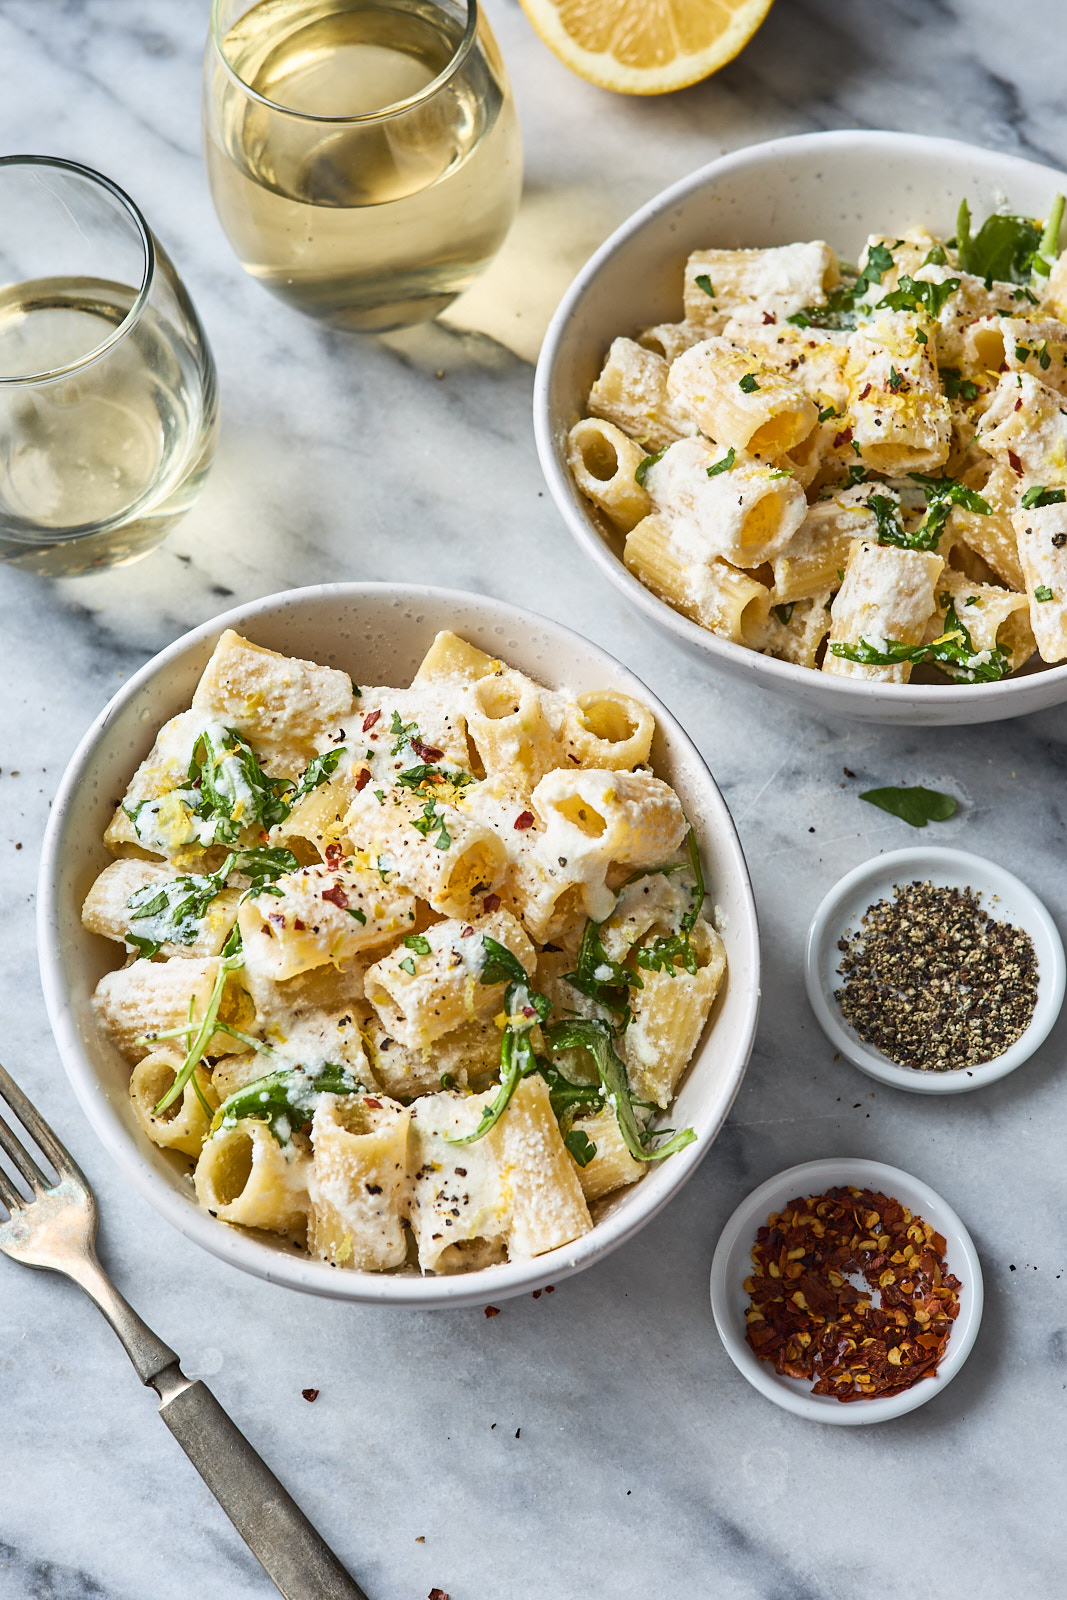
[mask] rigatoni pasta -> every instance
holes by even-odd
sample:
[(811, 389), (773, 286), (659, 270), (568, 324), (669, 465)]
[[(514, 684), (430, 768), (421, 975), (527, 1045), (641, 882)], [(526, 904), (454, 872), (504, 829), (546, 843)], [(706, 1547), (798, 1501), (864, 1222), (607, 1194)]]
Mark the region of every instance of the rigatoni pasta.
[(723, 946), (707, 914), (700, 856), (677, 794), (648, 767), (655, 719), (641, 702), (617, 691), (553, 692), (452, 634), (438, 634), (409, 688), (360, 687), (338, 670), (282, 656), (227, 631), (207, 666), (191, 707), (167, 724), (132, 780), (108, 835), (117, 856), (91, 886), (82, 912), (87, 929), (125, 948), (126, 965), (100, 980), (93, 1004), (131, 1069), (130, 1100), (144, 1134), (176, 1159), (192, 1163), (196, 1197), (220, 1222), (279, 1233), (339, 1270), (459, 1272), (551, 1251), (591, 1229), (599, 1201), (692, 1141), (692, 1129), (658, 1136), (651, 1113), (668, 1107), (724, 978)]
[(615, 339), (568, 443), (572, 472), (634, 576), (669, 605), (726, 642), (835, 675), (903, 683), (938, 672), (960, 683), (994, 682), (1038, 657), (1047, 664), (1067, 659), (1067, 574), (1056, 507), (1067, 503), (1067, 264), (1058, 254), (1063, 198), (1057, 196), (1047, 223), (999, 215), (975, 231), (964, 205), (957, 238), (941, 242), (920, 226), (899, 237), (871, 234), (856, 270), (841, 266), (823, 240), (766, 249), (694, 251), (683, 267), (682, 318)]

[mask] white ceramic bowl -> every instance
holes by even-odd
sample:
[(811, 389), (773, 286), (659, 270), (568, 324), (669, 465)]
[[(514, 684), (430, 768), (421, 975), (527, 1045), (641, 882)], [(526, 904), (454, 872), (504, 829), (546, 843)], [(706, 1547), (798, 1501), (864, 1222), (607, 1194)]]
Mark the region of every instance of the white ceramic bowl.
[[(808, 1162), (779, 1173), (752, 1192), (727, 1221), (716, 1248), (711, 1269), (711, 1300), (715, 1324), (729, 1356), (745, 1378), (768, 1399), (796, 1415), (816, 1422), (854, 1426), (886, 1421), (915, 1409), (941, 1392), (962, 1367), (975, 1342), (981, 1319), (984, 1294), (980, 1262), (969, 1234), (955, 1211), (931, 1187), (901, 1170), (870, 1160), (840, 1157)], [(844, 1403), (831, 1396), (813, 1395), (809, 1381), (779, 1376), (769, 1362), (760, 1361), (746, 1341), (745, 1313), (750, 1301), (743, 1284), (751, 1269), (751, 1250), (759, 1227), (798, 1194), (818, 1195), (832, 1186), (868, 1187), (898, 1200), (945, 1237), (947, 1267), (960, 1281), (960, 1310), (948, 1339), (945, 1354), (935, 1374), (896, 1395)]]
[[(812, 1010), (831, 1043), (867, 1075), (883, 1083), (912, 1092), (934, 1094), (967, 1092), (1002, 1078), (1028, 1060), (1048, 1036), (1062, 1008), (1065, 986), (1065, 961), (1062, 940), (1046, 907), (1022, 881), (985, 857), (953, 849), (919, 846), (874, 857), (841, 878), (820, 904), (810, 925), (805, 954), (805, 981)], [(1020, 1038), (998, 1057), (972, 1067), (943, 1071), (922, 1071), (897, 1064), (864, 1042), (843, 1016), (833, 994), (841, 985), (839, 939), (856, 931), (864, 912), (879, 900), (892, 899), (895, 886), (928, 879), (936, 886), (971, 888), (980, 895), (982, 908), (994, 919), (1024, 927), (1033, 941), (1038, 963), (1037, 999), (1031, 1022)]]
[[(746, 864), (728, 810), (700, 755), (670, 712), (615, 659), (557, 623), (485, 597), (419, 586), (338, 583), (291, 591), (236, 608), (175, 641), (139, 671), (98, 716), (70, 762), (53, 808), (44, 843), (39, 884), (38, 935), (43, 988), (60, 1054), (81, 1105), (104, 1144), (148, 1201), (179, 1229), (218, 1257), (266, 1279), (335, 1298), (423, 1307), (478, 1305), (556, 1281), (589, 1264), (622, 1243), (662, 1208), (693, 1172), (719, 1131), (738, 1088), (752, 1047), (759, 1004), (759, 932)], [(101, 975), (116, 965), (116, 946), (83, 930), (79, 911), (87, 889), (109, 858), (101, 836), (134, 768), (150, 748), (158, 725), (184, 708), (223, 628), (232, 626), (266, 647), (343, 668), (359, 682), (407, 684), (436, 632), (448, 627), (550, 686), (614, 687), (645, 700), (657, 718), (654, 766), (677, 790), (699, 837), (710, 895), (728, 952), (729, 975), (672, 1111), (672, 1126), (696, 1128), (697, 1141), (608, 1203), (592, 1231), (576, 1242), (527, 1262), (508, 1263), (465, 1275), (436, 1278), (341, 1271), (295, 1254), (270, 1236), (226, 1225), (196, 1206), (185, 1162), (147, 1142), (137, 1125), (128, 1096), (129, 1067), (96, 1022), (89, 1000)]]
[(533, 418), (540, 460), (551, 494), (579, 545), (614, 585), (650, 620), (709, 664), (737, 678), (788, 694), (811, 710), (886, 722), (961, 724), (1020, 715), (1067, 700), (1067, 665), (1029, 670), (1006, 682), (980, 685), (908, 685), (873, 683), (826, 674), (782, 662), (720, 639), (660, 601), (622, 566), (621, 540), (578, 491), (566, 462), (566, 434), (580, 416), (611, 340), (653, 324), (680, 320), (683, 263), (692, 249), (772, 246), (822, 237), (845, 259), (855, 261), (870, 232), (897, 232), (920, 222), (944, 238), (953, 235), (958, 204), (965, 196), (978, 219), (1007, 202), (1012, 211), (1044, 217), (1053, 196), (1067, 187), (1067, 176), (1051, 167), (957, 142), (911, 134), (848, 130), (797, 136), (744, 148), (714, 161), (658, 195), (623, 224), (590, 259), (563, 298), (546, 335), (537, 368)]

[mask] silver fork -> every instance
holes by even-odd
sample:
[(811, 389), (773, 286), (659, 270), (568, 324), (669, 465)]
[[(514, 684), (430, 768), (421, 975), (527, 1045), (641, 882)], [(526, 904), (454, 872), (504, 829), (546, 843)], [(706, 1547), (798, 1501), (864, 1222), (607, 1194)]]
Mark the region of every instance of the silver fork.
[(255, 1556), (287, 1600), (368, 1600), (362, 1591), (204, 1384), (181, 1373), (178, 1356), (147, 1327), (105, 1274), (96, 1256), (97, 1207), (92, 1191), (72, 1157), (6, 1071), (0, 1065), (0, 1096), (55, 1170), (57, 1181), (49, 1177), (0, 1115), (0, 1146), (31, 1192), (27, 1196), (0, 1165), (0, 1205), (10, 1216), (0, 1223), (0, 1251), (29, 1266), (57, 1272), (71, 1278), (102, 1311), (123, 1344), (143, 1384), (152, 1387), (160, 1397), (159, 1413)]

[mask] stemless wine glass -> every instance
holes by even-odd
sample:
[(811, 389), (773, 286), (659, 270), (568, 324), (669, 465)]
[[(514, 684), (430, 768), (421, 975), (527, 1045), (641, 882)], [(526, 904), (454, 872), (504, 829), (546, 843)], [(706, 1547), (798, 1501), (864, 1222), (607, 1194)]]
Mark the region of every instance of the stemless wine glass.
[(155, 548), (193, 501), (211, 464), (217, 431), (217, 386), (214, 365), (202, 328), (175, 269), (130, 198), (108, 179), (83, 165), (44, 156), (11, 156), (0, 163), (0, 559), (56, 576), (132, 562)]
[(334, 327), (379, 332), (427, 320), (445, 309), (490, 261), (504, 239), (517, 207), (522, 177), (521, 138), (505, 68), (476, 0), (213, 0), (205, 73), (204, 112), (206, 159), (213, 198), (222, 223), (245, 269), (283, 300)]

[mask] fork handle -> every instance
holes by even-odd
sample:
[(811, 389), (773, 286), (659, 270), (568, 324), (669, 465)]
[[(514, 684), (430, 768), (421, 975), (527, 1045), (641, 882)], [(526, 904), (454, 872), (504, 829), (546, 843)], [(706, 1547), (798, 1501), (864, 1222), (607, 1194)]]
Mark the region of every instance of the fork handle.
[(203, 1382), (185, 1378), (176, 1365), (153, 1380), (161, 1396), (159, 1413), (235, 1527), (287, 1600), (368, 1600), (366, 1596)]

